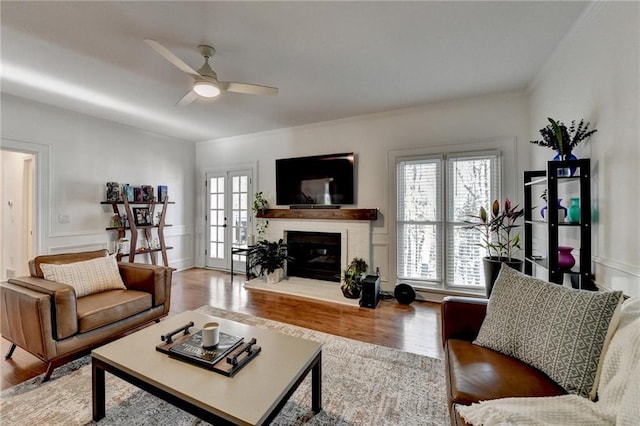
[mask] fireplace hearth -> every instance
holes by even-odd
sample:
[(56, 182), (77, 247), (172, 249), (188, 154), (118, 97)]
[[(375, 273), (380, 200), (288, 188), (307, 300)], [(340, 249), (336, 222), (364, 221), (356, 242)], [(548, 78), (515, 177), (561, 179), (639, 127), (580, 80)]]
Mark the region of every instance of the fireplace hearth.
[(322, 280), (340, 282), (341, 250), (341, 233), (318, 232), (286, 231), (286, 237), (289, 255), (294, 258), (294, 262), (287, 262), (287, 275)]

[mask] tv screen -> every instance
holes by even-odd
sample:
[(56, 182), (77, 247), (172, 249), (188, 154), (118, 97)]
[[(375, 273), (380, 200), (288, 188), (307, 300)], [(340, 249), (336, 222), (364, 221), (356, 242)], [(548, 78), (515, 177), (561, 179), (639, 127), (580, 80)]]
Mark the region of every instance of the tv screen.
[(349, 153), (281, 159), (276, 159), (276, 201), (278, 205), (345, 205), (354, 204), (354, 153)]

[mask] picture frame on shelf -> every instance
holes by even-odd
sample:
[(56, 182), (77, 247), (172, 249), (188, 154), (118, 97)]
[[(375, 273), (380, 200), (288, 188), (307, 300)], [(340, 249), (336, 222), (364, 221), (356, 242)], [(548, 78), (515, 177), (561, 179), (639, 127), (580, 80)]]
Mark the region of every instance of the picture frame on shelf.
[(107, 182), (106, 185), (106, 200), (109, 201), (118, 201), (121, 199), (122, 189), (121, 185), (117, 182)]
[(168, 195), (168, 187), (165, 185), (158, 185), (157, 190), (157, 201), (160, 202), (164, 202)]
[(144, 202), (144, 199), (143, 188), (139, 186), (135, 186), (137, 187), (134, 187), (134, 201), (137, 202)]
[(122, 189), (123, 194), (126, 198), (128, 202), (135, 202), (134, 187), (128, 184), (125, 184)]
[(152, 225), (150, 211), (148, 207), (135, 207), (131, 210), (133, 210), (134, 222), (136, 226), (148, 226)]
[(142, 186), (143, 197), (143, 201), (148, 202), (154, 202), (155, 200), (154, 191), (154, 187), (149, 185), (146, 185)]

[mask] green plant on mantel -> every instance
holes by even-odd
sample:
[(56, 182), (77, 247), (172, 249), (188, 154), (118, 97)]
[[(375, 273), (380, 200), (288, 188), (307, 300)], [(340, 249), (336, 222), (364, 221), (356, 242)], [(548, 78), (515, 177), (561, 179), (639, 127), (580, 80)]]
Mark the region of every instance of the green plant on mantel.
[(258, 213), (263, 214), (267, 210), (268, 206), (268, 201), (264, 198), (262, 190), (255, 193), (252, 208), (253, 213), (257, 220), (256, 223), (256, 230), (259, 236), (262, 238), (269, 226), (269, 222), (267, 219), (257, 218)]

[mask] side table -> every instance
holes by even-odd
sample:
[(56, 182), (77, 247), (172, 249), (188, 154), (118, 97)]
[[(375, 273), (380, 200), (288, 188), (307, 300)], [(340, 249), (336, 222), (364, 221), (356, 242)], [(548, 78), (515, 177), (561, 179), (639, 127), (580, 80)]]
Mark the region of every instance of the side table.
[(254, 246), (249, 246), (247, 247), (231, 247), (231, 262), (230, 271), (231, 279), (233, 279), (234, 272), (233, 259), (233, 255), (238, 255), (245, 256), (246, 260), (245, 263), (246, 267), (245, 273), (248, 280), (257, 276), (251, 271), (250, 264), (250, 251)]

